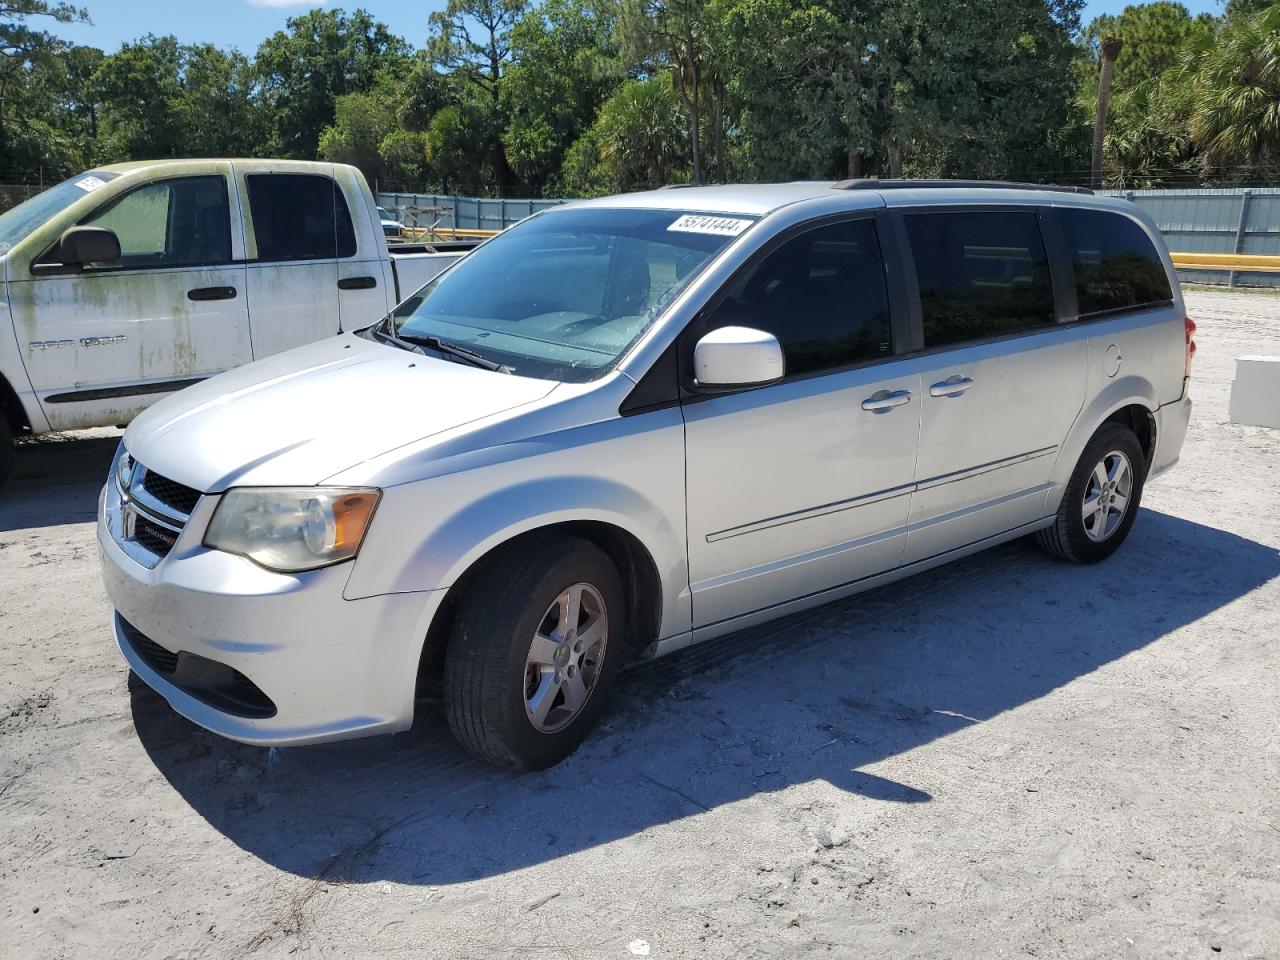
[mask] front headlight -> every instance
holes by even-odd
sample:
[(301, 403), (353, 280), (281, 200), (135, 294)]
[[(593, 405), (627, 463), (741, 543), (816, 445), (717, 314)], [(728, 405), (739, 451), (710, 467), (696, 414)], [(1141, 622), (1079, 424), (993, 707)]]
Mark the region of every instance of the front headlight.
[(364, 488), (314, 487), (310, 488), (245, 488), (228, 490), (218, 505), (204, 539), (204, 546), (247, 557), (265, 568), (281, 572), (301, 572), (344, 561), (356, 555), (380, 497), (381, 490)]
[(112, 474), (118, 488), (121, 492), (128, 492), (131, 480), (134, 463), (133, 459), (129, 454), (122, 440), (118, 447), (112, 467)]

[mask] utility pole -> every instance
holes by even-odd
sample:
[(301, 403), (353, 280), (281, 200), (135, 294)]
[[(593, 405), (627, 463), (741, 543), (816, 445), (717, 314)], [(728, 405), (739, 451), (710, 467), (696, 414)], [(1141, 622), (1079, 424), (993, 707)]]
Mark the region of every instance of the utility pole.
[(1101, 64), (1093, 134), (1091, 176), (1091, 186), (1095, 189), (1100, 189), (1102, 185), (1103, 154), (1106, 122), (1110, 102), (1115, 62), (1123, 46), (1122, 40), (1115, 37), (1106, 37), (1101, 42)]

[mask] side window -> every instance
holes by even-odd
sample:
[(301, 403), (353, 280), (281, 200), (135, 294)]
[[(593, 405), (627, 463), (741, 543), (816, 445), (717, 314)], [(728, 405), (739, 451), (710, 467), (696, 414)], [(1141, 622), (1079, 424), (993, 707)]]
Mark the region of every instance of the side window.
[(171, 179), (145, 185), (126, 194), (84, 220), (83, 224), (111, 229), (119, 238), (122, 257), (110, 266), (128, 269), (190, 266), (223, 263), (231, 261), (231, 238), (229, 204), (225, 178), (217, 175)]
[(1079, 314), (1082, 316), (1172, 301), (1172, 292), (1166, 271), (1148, 235), (1136, 222), (1120, 214), (1080, 209), (1060, 209), (1058, 213), (1072, 255)]
[(288, 261), (354, 257), (356, 251), (355, 234), (348, 206), (336, 183), (330, 177), (308, 174), (250, 174), (246, 178), (258, 259), (265, 261)]
[(734, 325), (764, 330), (776, 336), (783, 348), (788, 376), (815, 372), (882, 357), (891, 353), (891, 333), (883, 263), (874, 223), (868, 218), (817, 227), (785, 242), (744, 275), (734, 280), (728, 296), (722, 301), (708, 321), (707, 330)]
[(1048, 261), (1035, 212), (969, 212), (909, 214), (905, 218), (916, 269), (922, 309), (924, 344), (927, 348), (993, 337), (1054, 325), (1055, 311)]

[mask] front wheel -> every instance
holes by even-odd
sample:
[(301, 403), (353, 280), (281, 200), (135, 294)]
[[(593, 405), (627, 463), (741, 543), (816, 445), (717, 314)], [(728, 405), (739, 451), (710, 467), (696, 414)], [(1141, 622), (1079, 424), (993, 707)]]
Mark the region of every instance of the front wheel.
[(474, 575), (460, 603), (445, 657), (445, 709), (453, 734), (469, 749), (500, 765), (529, 769), (548, 768), (573, 752), (605, 711), (614, 676), (624, 654), (625, 594), (621, 578), (608, 556), (592, 543), (574, 537), (533, 535), (504, 550)]
[(1139, 508), (1146, 472), (1145, 454), (1133, 431), (1121, 424), (1107, 423), (1097, 432), (1086, 447), (1069, 481), (1053, 525), (1036, 533), (1039, 545), (1055, 557), (1077, 563), (1095, 563), (1107, 558), (1119, 548), (1134, 523)]

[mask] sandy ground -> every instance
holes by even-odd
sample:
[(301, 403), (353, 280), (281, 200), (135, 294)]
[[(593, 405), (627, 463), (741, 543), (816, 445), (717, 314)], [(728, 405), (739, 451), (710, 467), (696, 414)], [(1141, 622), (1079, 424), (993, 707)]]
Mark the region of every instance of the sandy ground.
[(611, 720), (574, 758), (549, 772), (519, 777), (491, 771), (459, 752), (434, 708), (408, 734), (343, 745), (270, 751), (225, 742), (188, 724), (128, 675), (108, 636), (92, 526), (94, 499), (115, 443), (113, 432), (23, 447), (16, 481), (0, 498), (0, 957), (166, 958), (296, 955), (399, 958), (1128, 957), (1280, 957), (1280, 433), (1225, 422), (1234, 356), (1280, 352), (1280, 297), (1197, 293), (1188, 298), (1201, 329), (1194, 387), (1197, 409), (1181, 466), (1151, 486), (1131, 539), (1112, 561), (1088, 569), (1053, 563), (1027, 544), (1013, 544), (927, 575), (629, 672)]

